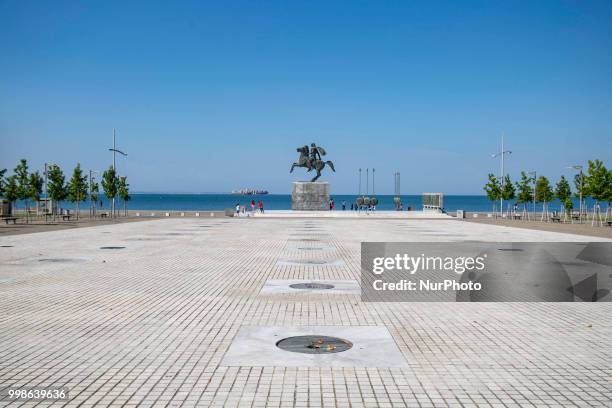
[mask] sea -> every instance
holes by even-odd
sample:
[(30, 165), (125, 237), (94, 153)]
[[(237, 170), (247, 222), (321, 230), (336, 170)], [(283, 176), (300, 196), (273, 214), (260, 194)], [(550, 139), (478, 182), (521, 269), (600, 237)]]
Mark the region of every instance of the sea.
[[(128, 204), (128, 210), (165, 210), (190, 211), (223, 210), (229, 208), (235, 208), (236, 204), (249, 206), (251, 200), (262, 201), (266, 210), (291, 210), (291, 194), (241, 195), (218, 193), (187, 194), (147, 193), (133, 193)], [(462, 210), (473, 212), (492, 212), (492, 202), (483, 195), (444, 195), (444, 207), (447, 212)], [(422, 206), (422, 195), (401, 195), (401, 200), (405, 211), (409, 206), (414, 210), (420, 210)], [(336, 210), (342, 210), (342, 202), (346, 203), (347, 211), (358, 195), (338, 195), (330, 196), (334, 201)], [(393, 195), (376, 195), (378, 201), (377, 210), (395, 210)], [(561, 206), (557, 199), (549, 204), (549, 210), (559, 210)], [(70, 209), (74, 208), (74, 204), (63, 202), (60, 207)], [(102, 207), (107, 209), (109, 205), (108, 199), (102, 197)], [(86, 211), (89, 207), (89, 202), (82, 202), (80, 208)], [(117, 208), (124, 208), (121, 200), (117, 199)], [(578, 199), (574, 199), (574, 209), (579, 208)], [(587, 204), (590, 209), (593, 204), (593, 200), (587, 200)], [(541, 211), (543, 205), (538, 204), (535, 211)], [(528, 209), (533, 212), (533, 204), (530, 203)], [(505, 208), (508, 202), (504, 202)], [(21, 203), (17, 207), (22, 207)]]

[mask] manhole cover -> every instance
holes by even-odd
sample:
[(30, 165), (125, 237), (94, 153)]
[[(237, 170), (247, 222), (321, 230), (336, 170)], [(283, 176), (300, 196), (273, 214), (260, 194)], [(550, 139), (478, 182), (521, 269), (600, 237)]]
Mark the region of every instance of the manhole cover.
[(323, 250), (323, 248), (313, 247), (298, 247), (299, 250)]
[(102, 246), (104, 247), (100, 247), (100, 249), (107, 250), (114, 250), (123, 249), (126, 247), (122, 246)]
[(314, 282), (311, 282), (307, 283), (301, 283), (288, 285), (292, 288), (295, 289), (317, 289), (315, 290), (324, 289), (333, 289), (334, 285), (319, 283)]
[(514, 252), (522, 252), (523, 250), (524, 249), (512, 248), (500, 248), (497, 250), (501, 251)]
[(1, 248), (11, 248), (14, 246), (12, 245), (0, 245)]
[(318, 239), (306, 238), (302, 238), (304, 239), (289, 239), (289, 241), (307, 242), (320, 242), (320, 240)]
[(327, 336), (315, 335), (306, 335), (304, 336), (299, 336), (289, 337), (281, 340), (276, 343), (276, 346), (286, 351), (308, 354), (323, 354), (336, 353), (346, 351), (352, 348), (353, 344), (346, 340), (340, 338)]

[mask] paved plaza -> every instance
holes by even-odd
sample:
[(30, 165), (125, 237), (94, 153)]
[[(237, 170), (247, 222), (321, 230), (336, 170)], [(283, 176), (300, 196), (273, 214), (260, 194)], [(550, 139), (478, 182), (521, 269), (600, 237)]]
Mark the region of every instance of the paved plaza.
[[(413, 407), (571, 407), (612, 407), (612, 302), (590, 303), (368, 303), (353, 290), (350, 282), (359, 281), (361, 241), (451, 242), (470, 241), (564, 242), (602, 240), (589, 237), (443, 219), (289, 218), (259, 217), (254, 218), (166, 219), (0, 237), (0, 390), (9, 387), (68, 387), (70, 400), (53, 402), (55, 406), (180, 406)], [(284, 365), (284, 351), (262, 345), (258, 354), (257, 342), (280, 333), (323, 330), (322, 325), (346, 336), (365, 336), (364, 344), (357, 337), (346, 364), (319, 365), (310, 357)], [(279, 290), (281, 280), (292, 283), (336, 281), (347, 285), (340, 292)], [(359, 353), (369, 348), (386, 356), (360, 360)], [(12, 402), (12, 406), (33, 406), (37, 402)], [(243, 348), (235, 341), (253, 341)], [(239, 354), (254, 346), (252, 354)]]

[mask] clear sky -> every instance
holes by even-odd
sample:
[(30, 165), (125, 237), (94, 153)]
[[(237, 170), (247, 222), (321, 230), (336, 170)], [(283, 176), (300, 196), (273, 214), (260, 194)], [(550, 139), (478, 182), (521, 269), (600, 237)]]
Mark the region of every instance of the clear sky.
[(305, 178), (304, 169), (288, 174), (291, 163), (298, 158), (294, 148), (314, 141), (325, 147), (338, 172), (324, 175), (335, 194), (357, 192), (357, 168), (376, 167), (378, 193), (393, 193), (393, 171), (402, 173), (402, 194), (440, 191), (450, 194), (481, 194), (488, 171), (499, 172), (499, 160), (489, 156), (499, 148), (502, 129), (513, 155), (507, 159), (507, 170), (514, 179), (522, 169), (539, 171), (555, 181), (568, 165), (599, 158), (612, 168), (612, 1), (451, 1), (447, 2), (371, 1), (117, 2), (23, 1), (0, 2), (0, 167), (12, 169), (19, 158), (28, 158), (32, 168), (42, 169), (44, 161), (56, 162), (69, 170), (78, 162), (86, 169), (105, 169), (111, 162), (112, 128), (117, 128), (118, 146), (130, 155), (118, 160), (119, 173), (127, 175), (133, 191), (180, 192), (218, 192), (240, 187), (261, 187), (276, 193), (290, 193), (291, 181)]

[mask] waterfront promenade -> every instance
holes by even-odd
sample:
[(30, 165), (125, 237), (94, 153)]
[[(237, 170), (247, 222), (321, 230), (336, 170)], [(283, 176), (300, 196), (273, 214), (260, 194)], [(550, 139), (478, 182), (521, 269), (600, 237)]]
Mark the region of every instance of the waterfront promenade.
[[(608, 407), (612, 398), (612, 303), (366, 303), (348, 285), (345, 292), (263, 290), (277, 281), (316, 281), (359, 282), (361, 241), (450, 242), (483, 241), (566, 242), (600, 240), (591, 237), (444, 219), (326, 218), (282, 217), (214, 218), (170, 218), (0, 237), (0, 387), (64, 386), (70, 389), (70, 400), (56, 402), (57, 406), (178, 406), (415, 407), (563, 407), (567, 406)], [(233, 353), (249, 347), (238, 341), (271, 330), (298, 331), (305, 326), (329, 327), (329, 331), (359, 335), (359, 330), (388, 335), (378, 346), (390, 347), (396, 358), (374, 360), (359, 355), (341, 366), (291, 361), (279, 350), (263, 362), (256, 360), (265, 347), (235, 359)]]

